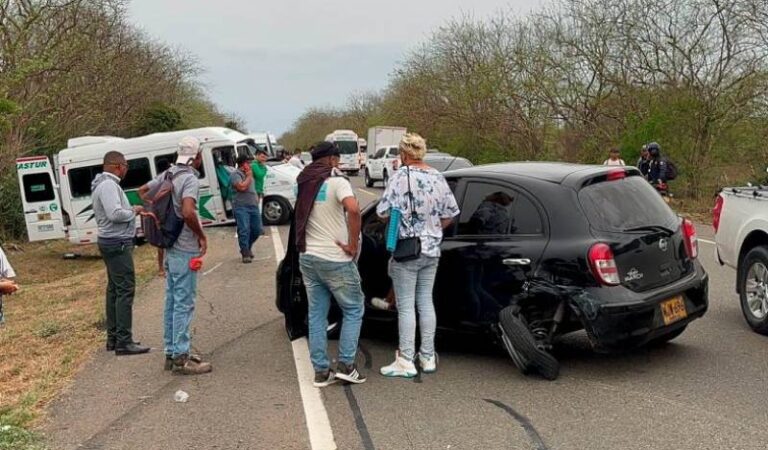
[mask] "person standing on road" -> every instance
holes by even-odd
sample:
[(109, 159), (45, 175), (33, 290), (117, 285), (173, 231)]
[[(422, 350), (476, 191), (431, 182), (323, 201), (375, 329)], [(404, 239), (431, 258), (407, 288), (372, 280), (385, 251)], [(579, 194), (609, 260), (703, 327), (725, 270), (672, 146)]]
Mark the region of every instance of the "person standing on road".
[(264, 197), (264, 187), (268, 169), (266, 162), (268, 158), (268, 155), (265, 149), (259, 148), (256, 152), (255, 159), (251, 164), (254, 181), (254, 187), (259, 199), (259, 205)]
[(626, 165), (623, 159), (620, 158), (620, 150), (617, 148), (611, 148), (609, 152), (609, 158), (604, 161), (603, 165), (610, 166), (624, 166)]
[(237, 226), (238, 242), (243, 263), (251, 263), (253, 259), (252, 247), (262, 232), (262, 224), (260, 216), (259, 201), (255, 188), (255, 182), (251, 165), (251, 159), (247, 154), (242, 154), (236, 159), (237, 169), (230, 176), (230, 181), (235, 193), (233, 200), (233, 210)]
[(642, 175), (645, 179), (648, 179), (649, 167), (649, 161), (650, 157), (648, 152), (647, 145), (643, 145), (641, 148), (640, 155), (636, 164), (637, 167), (640, 171)]
[(135, 274), (133, 258), (134, 242), (136, 230), (136, 215), (144, 210), (141, 206), (131, 206), (119, 183), (128, 173), (128, 164), (123, 154), (115, 151), (105, 153), (103, 161), (103, 172), (97, 175), (92, 182), (92, 206), (98, 229), (97, 243), (107, 269), (107, 283), (105, 307), (107, 334), (106, 349), (118, 355), (130, 355), (147, 353), (150, 349), (133, 341), (132, 328), (132, 311), (135, 292)]
[[(426, 374), (437, 371), (437, 356), (434, 346), (436, 318), (432, 295), (440, 254), (440, 247), (444, 228), (448, 227), (459, 213), (459, 207), (443, 175), (423, 161), (426, 151), (426, 141), (414, 132), (404, 136), (399, 145), (402, 166), (390, 179), (377, 208), (378, 215), (383, 218), (389, 217), (392, 209), (397, 209), (402, 212), (398, 233), (400, 239), (419, 237), (420, 251), (417, 258), (404, 262), (398, 262), (394, 258), (390, 260), (389, 274), (392, 279), (397, 304), (399, 331), (399, 346), (394, 362), (380, 369), (381, 374), (388, 377), (413, 377), (418, 374), (413, 360), (417, 355), (422, 369)], [(420, 353), (415, 354), (416, 308), (418, 308), (421, 337)]]
[(301, 158), (301, 155), (302, 151), (300, 148), (296, 148), (292, 157), (288, 160), (288, 164), (295, 167), (300, 170), (303, 170), (305, 166), (304, 162)]
[(19, 288), (18, 284), (12, 279), (16, 277), (16, 275), (1, 246), (0, 249), (0, 326), (4, 325), (3, 300), (3, 295), (10, 295), (15, 293)]
[[(358, 252), (361, 223), (360, 209), (349, 181), (336, 170), (340, 157), (338, 148), (330, 142), (323, 142), (316, 145), (312, 153), (313, 162), (306, 167), (298, 177), (298, 194), (295, 212), (295, 236), (302, 274), (309, 302), (309, 338), (310, 358), (315, 371), (314, 386), (324, 388), (338, 379), (357, 384), (362, 383), (367, 379), (357, 370), (355, 362), (364, 309), (364, 300), (359, 272), (354, 260)], [(328, 314), (332, 295), (343, 312), (337, 371), (331, 371), (327, 348)]]
[[(207, 250), (207, 240), (200, 222), (197, 205), (199, 193), (198, 170), (202, 163), (201, 145), (198, 139), (191, 137), (184, 137), (179, 144), (176, 163), (169, 170), (173, 177), (172, 181), (173, 187), (172, 198), (175, 214), (184, 219), (184, 226), (178, 238), (171, 248), (167, 249), (165, 257), (166, 287), (166, 295), (164, 313), (164, 349), (166, 357), (165, 369), (184, 375), (208, 373), (212, 370), (211, 364), (192, 354), (190, 348), (190, 326), (195, 308), (197, 276), (190, 263), (194, 258), (204, 256)], [(142, 198), (165, 179), (163, 173), (139, 189)]]
[(647, 145), (647, 149), (649, 154), (648, 167), (648, 181), (655, 186), (662, 186), (666, 184), (667, 180), (667, 163), (666, 159), (662, 157), (659, 144), (655, 142), (652, 142)]

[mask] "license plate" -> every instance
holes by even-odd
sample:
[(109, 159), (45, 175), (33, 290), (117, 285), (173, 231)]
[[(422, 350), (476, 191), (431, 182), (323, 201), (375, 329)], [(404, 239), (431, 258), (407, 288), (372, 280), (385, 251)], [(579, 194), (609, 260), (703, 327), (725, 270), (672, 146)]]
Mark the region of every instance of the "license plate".
[(38, 232), (50, 232), (54, 231), (54, 225), (52, 224), (44, 224), (42, 225), (38, 225), (37, 230), (38, 228)]
[(660, 304), (662, 314), (665, 325), (669, 325), (673, 323), (686, 318), (687, 317), (687, 313), (684, 300), (682, 296), (678, 296), (665, 301)]

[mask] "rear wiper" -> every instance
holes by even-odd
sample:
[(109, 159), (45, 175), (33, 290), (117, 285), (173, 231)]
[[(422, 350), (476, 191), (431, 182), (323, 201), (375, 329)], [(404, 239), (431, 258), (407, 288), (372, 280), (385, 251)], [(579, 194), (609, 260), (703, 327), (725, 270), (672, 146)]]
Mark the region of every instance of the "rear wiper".
[(666, 227), (658, 225), (644, 225), (646, 226), (641, 226), (625, 229), (621, 231), (626, 232), (652, 231), (663, 232), (670, 234), (674, 234), (674, 231)]

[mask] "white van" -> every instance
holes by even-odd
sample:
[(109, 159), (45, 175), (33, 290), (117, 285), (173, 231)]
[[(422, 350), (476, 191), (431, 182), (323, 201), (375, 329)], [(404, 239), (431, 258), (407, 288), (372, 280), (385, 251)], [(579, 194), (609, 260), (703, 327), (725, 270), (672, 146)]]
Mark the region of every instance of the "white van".
[[(128, 173), (121, 183), (131, 204), (141, 204), (137, 189), (175, 162), (178, 142), (185, 136), (194, 136), (202, 142), (203, 162), (200, 169), (200, 196), (198, 204), (201, 221), (204, 226), (234, 222), (231, 204), (225, 197), (229, 189), (229, 173), (234, 170), (237, 155), (243, 152), (253, 155), (256, 147), (253, 140), (238, 132), (227, 128), (212, 127), (149, 135), (128, 139), (105, 136), (89, 136), (70, 139), (67, 148), (54, 155), (52, 165), (47, 156), (17, 158), (16, 164), (29, 240), (34, 241), (68, 238), (70, 242), (77, 244), (96, 243), (97, 227), (93, 215), (91, 197), (91, 181), (102, 169), (104, 155), (109, 151), (118, 151), (125, 155), (129, 165)], [(265, 182), (265, 196), (263, 206), (264, 223), (269, 225), (288, 222), (295, 203), (294, 189), (299, 170), (287, 165), (270, 167)]]
[(351, 173), (353, 175), (357, 175), (360, 170), (360, 155), (358, 135), (350, 130), (336, 130), (325, 137), (325, 141), (336, 143), (340, 151), (340, 164), (339, 169), (345, 172)]

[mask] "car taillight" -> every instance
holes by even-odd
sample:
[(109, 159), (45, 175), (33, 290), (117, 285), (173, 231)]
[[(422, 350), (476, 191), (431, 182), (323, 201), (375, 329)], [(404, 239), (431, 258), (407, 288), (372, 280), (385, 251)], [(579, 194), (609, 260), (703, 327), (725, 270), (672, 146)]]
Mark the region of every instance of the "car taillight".
[(614, 169), (616, 170), (611, 170), (606, 176), (606, 180), (609, 181), (613, 181), (620, 180), (626, 178), (626, 173), (624, 169)]
[(620, 280), (613, 252), (607, 244), (603, 243), (597, 243), (592, 246), (589, 251), (588, 256), (590, 267), (597, 281), (604, 285), (611, 286), (615, 286), (620, 284)]
[(712, 224), (716, 234), (719, 228), (721, 215), (724, 201), (722, 196), (717, 195), (715, 205), (712, 210), (713, 214), (713, 220)]
[(688, 257), (692, 259), (696, 259), (698, 255), (698, 243), (697, 234), (693, 222), (688, 219), (683, 219), (683, 224), (682, 224), (685, 243), (685, 247)]

